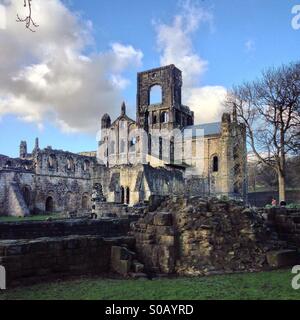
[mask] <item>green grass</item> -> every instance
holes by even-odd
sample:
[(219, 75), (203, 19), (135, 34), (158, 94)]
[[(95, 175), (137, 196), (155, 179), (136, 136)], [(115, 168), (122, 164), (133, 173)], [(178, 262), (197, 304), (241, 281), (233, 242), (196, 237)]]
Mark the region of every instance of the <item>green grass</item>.
[(300, 291), (292, 290), (291, 283), (293, 276), (290, 270), (281, 270), (269, 272), (215, 276), (199, 278), (184, 278), (149, 280), (120, 280), (93, 278), (83, 278), (75, 280), (39, 284), (31, 287), (26, 287), (13, 289), (0, 293), (0, 300), (12, 299), (31, 300), (98, 300), (108, 300), (112, 299), (119, 300), (142, 300), (146, 299), (155, 300), (168, 299), (207, 300), (222, 300), (226, 299), (230, 300), (234, 299), (243, 300), (266, 300), (275, 299), (279, 300), (292, 299), (300, 299)]
[(26, 217), (21, 217), (5, 216), (1, 216), (0, 218), (0, 222), (14, 222), (31, 221), (44, 221), (48, 218), (50, 217), (53, 219), (58, 219), (62, 216), (58, 214), (52, 214), (50, 215), (34, 215)]

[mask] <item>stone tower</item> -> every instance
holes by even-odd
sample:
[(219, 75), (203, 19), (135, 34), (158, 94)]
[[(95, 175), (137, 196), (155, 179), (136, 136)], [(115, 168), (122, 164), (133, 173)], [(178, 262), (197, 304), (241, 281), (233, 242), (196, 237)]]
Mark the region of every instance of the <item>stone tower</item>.
[[(182, 72), (173, 65), (162, 67), (143, 72), (138, 73), (137, 80), (137, 122), (139, 127), (143, 128), (147, 131), (153, 129), (162, 129), (166, 128), (170, 129), (177, 128), (182, 128), (188, 125), (193, 125), (194, 121), (194, 113), (187, 107), (182, 105), (181, 97), (182, 87)], [(153, 103), (151, 97), (153, 88), (159, 89), (161, 97), (160, 101)]]
[(104, 114), (101, 120), (101, 129), (105, 129), (110, 128), (111, 124), (111, 120), (110, 116), (106, 113), (107, 114)]
[(20, 157), (21, 159), (25, 159), (27, 156), (27, 142), (25, 141), (21, 141), (20, 146), (20, 151), (19, 149)]

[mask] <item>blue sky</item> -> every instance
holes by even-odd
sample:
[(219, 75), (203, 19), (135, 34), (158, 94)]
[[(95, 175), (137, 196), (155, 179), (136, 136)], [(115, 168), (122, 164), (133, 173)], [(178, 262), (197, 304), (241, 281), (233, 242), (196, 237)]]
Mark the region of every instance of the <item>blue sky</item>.
[[(221, 87), (227, 89), (233, 85), (256, 78), (264, 68), (278, 65), (299, 59), (300, 43), (300, 30), (294, 30), (291, 25), (292, 16), (291, 12), (293, 5), (300, 4), (300, 0), (209, 0), (191, 1), (187, 4), (192, 8), (201, 8), (210, 15), (209, 21), (200, 22), (192, 32), (186, 34), (190, 41), (189, 55), (197, 57), (206, 63), (205, 69), (199, 71), (198, 78), (194, 74), (193, 93), (202, 87)], [(121, 88), (108, 108), (113, 114), (117, 114), (122, 98), (127, 102), (130, 116), (135, 117), (136, 72), (159, 66), (166, 60), (166, 47), (158, 44), (159, 26), (171, 26), (174, 21), (174, 17), (182, 14), (183, 2), (171, 0), (154, 0), (150, 1), (134, 0), (126, 1), (122, 0), (100, 1), (92, 0), (86, 1), (73, 0), (62, 2), (70, 14), (80, 13), (80, 21), (91, 21), (93, 26), (90, 30), (90, 37), (94, 40), (89, 44), (84, 46), (82, 52), (88, 56), (109, 51), (113, 43), (119, 43), (134, 48), (134, 56), (138, 63), (129, 63), (119, 72), (128, 84)], [(47, 116), (38, 121), (26, 118), (14, 109), (11, 113), (8, 109), (0, 118), (0, 154), (18, 156), (18, 147), (20, 140), (27, 140), (29, 149), (33, 148), (34, 140), (36, 136), (40, 137), (41, 147), (51, 145), (55, 148), (76, 152), (96, 149), (95, 133), (84, 130), (78, 130), (67, 132), (60, 127)], [(23, 56), (22, 65), (30, 66), (32, 61)], [(100, 120), (103, 109), (99, 110), (99, 115), (96, 107), (94, 117)], [(75, 116), (78, 111), (70, 109), (69, 117)], [(36, 33), (42, 32), (43, 21), (39, 21), (40, 26)], [(82, 108), (89, 109), (89, 100)], [(62, 120), (69, 122), (64, 113)], [(137, 54), (142, 52), (142, 57)]]

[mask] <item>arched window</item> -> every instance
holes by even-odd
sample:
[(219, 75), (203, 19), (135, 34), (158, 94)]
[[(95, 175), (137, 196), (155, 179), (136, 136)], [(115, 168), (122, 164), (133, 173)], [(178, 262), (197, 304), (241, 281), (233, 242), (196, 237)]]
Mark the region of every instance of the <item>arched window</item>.
[(133, 152), (136, 150), (136, 145), (137, 141), (136, 137), (133, 137), (130, 141), (130, 151)]
[(120, 143), (120, 153), (125, 153), (125, 141), (123, 138)]
[(162, 87), (159, 85), (155, 85), (150, 88), (149, 99), (149, 103), (150, 105), (157, 104), (161, 104), (162, 102)]
[(111, 155), (115, 154), (115, 141), (112, 140), (110, 144), (110, 153)]
[(49, 156), (48, 161), (48, 168), (51, 169), (55, 169), (57, 164), (56, 156), (52, 154), (52, 155)]
[(173, 164), (175, 159), (174, 150), (174, 137), (171, 137), (170, 142), (170, 163), (171, 163)]
[(8, 168), (8, 167), (12, 167), (12, 163), (9, 159), (8, 161), (6, 161), (5, 167)]
[(48, 197), (47, 197), (45, 205), (45, 211), (49, 213), (53, 213), (54, 211), (54, 201), (52, 197), (50, 196)]
[(165, 111), (161, 113), (160, 120), (161, 123), (167, 123), (168, 121), (168, 112)]
[(121, 201), (120, 201), (123, 205), (125, 201), (125, 191), (123, 186), (122, 185), (120, 189), (121, 195)]
[(152, 124), (156, 124), (157, 122), (157, 115), (155, 114), (153, 114), (152, 120)]
[(126, 187), (126, 204), (129, 205), (130, 203), (130, 191), (129, 187)]
[(87, 160), (85, 160), (83, 166), (84, 171), (89, 171), (90, 166), (90, 162)]
[(82, 198), (82, 208), (83, 210), (87, 210), (89, 207), (89, 199), (87, 195), (83, 195)]
[(152, 151), (152, 137), (150, 133), (148, 136), (148, 154), (151, 155)]
[(162, 160), (162, 155), (163, 149), (162, 151), (163, 147), (163, 141), (162, 137), (159, 137), (159, 159)]
[(212, 165), (213, 172), (218, 172), (219, 170), (219, 160), (218, 156), (214, 156), (213, 158)]
[(70, 156), (67, 160), (67, 170), (71, 171), (75, 171), (75, 166), (74, 161)]

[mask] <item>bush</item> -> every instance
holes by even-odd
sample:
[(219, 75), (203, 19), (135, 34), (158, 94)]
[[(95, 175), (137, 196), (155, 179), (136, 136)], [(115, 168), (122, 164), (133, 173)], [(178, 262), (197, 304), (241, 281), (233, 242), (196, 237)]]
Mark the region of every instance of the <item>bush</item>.
[(292, 203), (290, 205), (289, 203), (286, 207), (286, 208), (291, 209), (300, 209), (300, 204)]

